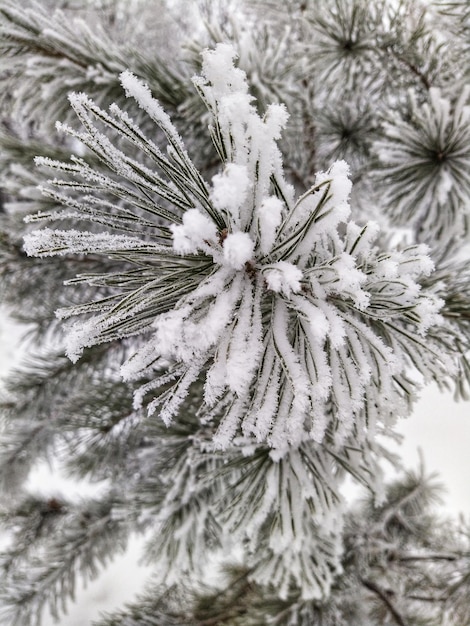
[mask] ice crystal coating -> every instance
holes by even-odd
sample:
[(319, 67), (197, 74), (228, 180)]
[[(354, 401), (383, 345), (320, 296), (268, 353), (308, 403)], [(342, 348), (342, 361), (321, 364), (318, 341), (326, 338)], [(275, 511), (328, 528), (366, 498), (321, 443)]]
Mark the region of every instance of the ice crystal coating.
[(218, 210), (227, 212), (232, 222), (238, 225), (240, 220), (239, 211), (245, 200), (250, 185), (250, 181), (247, 170), (244, 166), (231, 163), (226, 166), (223, 173), (214, 176), (212, 180), (213, 188), (211, 196), (214, 205)]
[(382, 163), (382, 168), (379, 172), (380, 181), (384, 191), (384, 199), (392, 217), (398, 223), (415, 226), (421, 239), (437, 236), (444, 240), (460, 237), (468, 230), (470, 179), (470, 106), (469, 101), (470, 87), (466, 86), (456, 102), (452, 103), (442, 95), (438, 88), (429, 89), (429, 101), (419, 106), (413, 94), (409, 93), (409, 116), (405, 122), (398, 114), (390, 115), (390, 119), (384, 125), (384, 138), (374, 144), (375, 149)]
[(195, 253), (201, 250), (205, 250), (210, 249), (210, 244), (216, 241), (217, 237), (217, 229), (214, 223), (197, 209), (190, 209), (183, 214), (183, 225), (176, 225), (172, 224), (170, 228), (173, 235), (173, 247), (176, 252), (183, 255), (190, 253)]
[[(147, 267), (151, 278), (101, 304), (72, 308), (66, 315), (89, 313), (90, 319), (74, 323), (68, 334), (68, 354), (75, 359), (85, 347), (112, 339), (141, 335), (145, 339), (121, 368), (125, 380), (150, 379), (136, 395), (136, 406), (150, 393), (149, 412), (157, 412), (166, 423), (176, 418), (182, 403), (196, 381), (203, 381), (204, 391), (200, 414), (215, 427), (214, 445), (225, 449), (236, 438), (272, 446), (278, 458), (307, 439), (341, 448), (353, 434), (357, 443), (372, 437), (377, 423), (407, 413), (402, 381), (412, 368), (427, 378), (451, 366), (423, 337), (429, 327), (439, 322), (440, 301), (431, 293), (422, 292), (419, 281), (433, 270), (425, 245), (388, 252), (379, 251), (375, 243), (379, 228), (373, 223), (358, 226), (350, 220), (349, 196), (351, 188), (347, 163), (340, 161), (318, 174), (312, 188), (295, 200), (293, 188), (285, 181), (278, 142), (289, 117), (283, 105), (271, 105), (261, 117), (254, 108), (243, 72), (232, 65), (236, 54), (230, 46), (222, 45), (204, 53), (202, 75), (194, 81), (212, 116), (211, 134), (224, 164), (209, 184), (204, 181), (192, 162), (174, 126), (146, 87), (128, 71), (120, 78), (128, 96), (134, 98), (167, 137), (167, 154), (144, 136), (127, 115), (113, 104), (108, 115), (82, 94), (70, 98), (86, 129), (83, 133), (61, 127), (96, 152), (112, 171), (144, 192), (138, 197), (125, 185), (77, 160), (72, 164), (40, 162), (75, 175), (99, 187), (105, 185), (146, 213), (159, 245), (147, 234), (128, 236), (45, 229), (31, 234), (24, 245), (28, 254), (99, 253), (135, 264), (137, 273)], [(155, 170), (130, 158), (97, 129), (93, 117), (130, 139), (155, 162)], [(88, 194), (79, 201), (51, 188), (45, 192), (66, 205), (65, 214), (84, 212), (92, 222), (100, 216)], [(113, 205), (112, 222), (119, 229), (131, 211)], [(148, 202), (148, 194), (161, 198), (162, 202)]]
[(244, 232), (236, 232), (238, 233), (229, 234), (226, 238), (223, 245), (224, 259), (229, 266), (237, 270), (242, 269), (252, 256), (254, 251), (254, 244), (249, 235)]

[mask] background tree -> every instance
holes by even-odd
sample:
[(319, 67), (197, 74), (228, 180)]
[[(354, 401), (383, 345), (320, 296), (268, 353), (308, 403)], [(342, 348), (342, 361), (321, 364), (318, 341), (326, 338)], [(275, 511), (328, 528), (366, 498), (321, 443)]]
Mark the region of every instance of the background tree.
[[(23, 8), (0, 1), (2, 106), (1, 177), (5, 201), (1, 224), (2, 295), (16, 319), (33, 325), (27, 359), (6, 381), (0, 454), (1, 518), (12, 539), (2, 555), (2, 619), (19, 626), (39, 623), (45, 605), (58, 620), (74, 593), (76, 577), (91, 578), (138, 532), (146, 536), (145, 559), (156, 568), (149, 588), (134, 604), (97, 622), (100, 626), (163, 624), (459, 624), (468, 624), (469, 532), (464, 523), (443, 523), (431, 511), (438, 490), (430, 476), (406, 474), (392, 486), (383, 482), (383, 462), (398, 463), (383, 441), (393, 437), (396, 418), (408, 415), (423, 384), (432, 381), (468, 396), (468, 274), (466, 249), (470, 180), (468, 61), (468, 4), (341, 0), (315, 2), (173, 3), (145, 0), (102, 2), (49, 3)], [(39, 498), (23, 488), (36, 460), (54, 457), (69, 475), (107, 485), (101, 496), (77, 501), (65, 493)], [(365, 501), (348, 508), (340, 491), (347, 475), (367, 488)], [(226, 567), (218, 588), (208, 587), (204, 576), (209, 556), (217, 554)]]

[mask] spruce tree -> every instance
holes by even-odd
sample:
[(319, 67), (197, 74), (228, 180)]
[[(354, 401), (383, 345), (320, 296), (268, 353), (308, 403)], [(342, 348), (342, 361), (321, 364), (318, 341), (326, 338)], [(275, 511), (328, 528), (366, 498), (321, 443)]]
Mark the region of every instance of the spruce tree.
[[(7, 378), (1, 402), (0, 475), (0, 520), (10, 539), (1, 555), (0, 614), (6, 626), (39, 626), (46, 607), (59, 624), (79, 578), (91, 581), (137, 533), (145, 537), (145, 561), (155, 569), (148, 586), (133, 603), (94, 622), (96, 626), (307, 626), (470, 625), (470, 530), (463, 520), (442, 521), (432, 509), (440, 490), (433, 476), (403, 470), (394, 483), (384, 480), (384, 462), (401, 467), (386, 443), (395, 439), (396, 419), (408, 416), (422, 387), (432, 381), (466, 399), (470, 381), (468, 236), (470, 196), (470, 131), (469, 52), (470, 6), (467, 1), (355, 0), (172, 2), (168, 0), (50, 1), (19, 7), (10, 0), (0, 0), (1, 110), (0, 169), (3, 203), (0, 225), (1, 296), (13, 317), (31, 327), (25, 359)], [(67, 475), (107, 486), (98, 496), (78, 501), (66, 493), (32, 494), (24, 486), (37, 460), (53, 458)], [(363, 486), (362, 501), (348, 505), (342, 490), (346, 478)], [(208, 562), (217, 554), (221, 576), (216, 586), (206, 580)]]

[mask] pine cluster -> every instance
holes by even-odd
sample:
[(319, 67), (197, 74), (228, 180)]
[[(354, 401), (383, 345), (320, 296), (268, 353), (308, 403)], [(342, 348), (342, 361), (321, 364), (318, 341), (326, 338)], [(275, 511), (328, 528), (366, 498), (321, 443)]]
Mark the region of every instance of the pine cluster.
[[(466, 399), (470, 382), (470, 273), (467, 265), (470, 194), (469, 0), (425, 4), (419, 0), (224, 1), (116, 0), (31, 3), (21, 9), (9, 0), (0, 0), (0, 179), (3, 203), (0, 215), (1, 299), (14, 317), (30, 327), (27, 357), (7, 378), (1, 401), (0, 472), (0, 522), (10, 538), (1, 556), (0, 615), (8, 626), (39, 626), (45, 608), (59, 622), (75, 592), (77, 576), (88, 581), (138, 534), (145, 536), (145, 559), (155, 570), (149, 587), (134, 603), (93, 623), (97, 626), (247, 626), (468, 625), (470, 531), (463, 521), (445, 525), (431, 510), (439, 491), (433, 477), (405, 472), (391, 485), (384, 480), (384, 462), (400, 465), (387, 446), (397, 419), (408, 416), (422, 387), (432, 381)], [(68, 493), (30, 494), (26, 482), (38, 461), (53, 459), (67, 475), (101, 485), (100, 496), (78, 500)], [(364, 501), (350, 506), (344, 498), (345, 480), (363, 485)], [(205, 578), (209, 559), (221, 561), (220, 584), (214, 587)]]

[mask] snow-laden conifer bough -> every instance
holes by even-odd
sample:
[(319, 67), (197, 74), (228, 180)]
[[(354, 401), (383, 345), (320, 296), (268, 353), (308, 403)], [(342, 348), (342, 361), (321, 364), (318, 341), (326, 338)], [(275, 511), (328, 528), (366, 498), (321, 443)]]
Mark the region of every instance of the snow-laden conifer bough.
[[(420, 281), (434, 269), (424, 244), (388, 251), (377, 247), (378, 226), (374, 223), (356, 225), (350, 218), (348, 165), (341, 160), (317, 175), (313, 186), (298, 197), (284, 177), (279, 144), (289, 117), (283, 105), (273, 104), (260, 116), (249, 93), (245, 73), (234, 66), (235, 51), (223, 43), (204, 53), (202, 75), (193, 80), (212, 117), (209, 130), (221, 161), (220, 170), (207, 182), (197, 170), (173, 124), (144, 83), (127, 71), (121, 75), (122, 86), (155, 123), (157, 137), (166, 139), (166, 152), (142, 133), (126, 112), (114, 105), (106, 113), (84, 94), (72, 94), (69, 100), (84, 128), (81, 132), (59, 123), (57, 128), (77, 139), (102, 161), (101, 169), (76, 156), (68, 164), (39, 157), (36, 163), (66, 175), (53, 180), (42, 192), (65, 207), (59, 211), (38, 214), (29, 221), (70, 219), (93, 223), (89, 230), (34, 229), (24, 240), (28, 255), (98, 254), (129, 263), (129, 272), (96, 276), (79, 275), (73, 282), (103, 286), (103, 299), (57, 311), (59, 318), (80, 317), (66, 328), (67, 354), (75, 362), (87, 347), (117, 339), (128, 339), (131, 353), (120, 369), (126, 381), (145, 381), (135, 393), (135, 405), (147, 404), (149, 414), (170, 425), (197, 384), (203, 391), (193, 409), (200, 417), (203, 449), (224, 450), (239, 449), (248, 457), (260, 446), (270, 446), (272, 464), (258, 509), (249, 500), (257, 485), (237, 494), (253, 517), (242, 529), (252, 540), (271, 509), (279, 507), (281, 519), (293, 519), (292, 524), (274, 523), (268, 547), (279, 559), (264, 559), (253, 576), (279, 584), (285, 596), (292, 576), (306, 597), (323, 597), (338, 566), (341, 499), (337, 489), (345, 470), (371, 487), (378, 471), (374, 458), (376, 432), (385, 433), (399, 416), (406, 416), (420, 380), (444, 377), (454, 370), (454, 361), (425, 332), (440, 322), (441, 300), (429, 289), (421, 288)], [(274, 503), (280, 483), (298, 499)], [(302, 553), (302, 541), (307, 532), (317, 569), (307, 566), (312, 555)], [(141, 161), (128, 156), (124, 148), (129, 141), (143, 153)], [(116, 204), (99, 198), (102, 188), (117, 198)], [(306, 508), (311, 511), (310, 524), (293, 510)], [(235, 507), (227, 518), (239, 515)]]
[[(82, 94), (73, 94), (69, 100), (87, 129), (81, 134), (59, 125), (98, 153), (110, 168), (130, 182), (144, 182), (149, 189), (174, 205), (170, 209), (144, 208), (155, 220), (156, 238), (77, 231), (39, 230), (26, 237), (25, 248), (28, 254), (100, 253), (153, 255), (163, 274), (176, 264), (174, 288), (182, 294), (151, 320), (148, 316), (137, 330), (134, 319), (160, 292), (158, 272), (147, 288), (112, 306), (106, 305), (86, 322), (76, 322), (68, 336), (68, 355), (75, 361), (84, 348), (114, 337), (145, 333), (145, 342), (122, 367), (123, 377), (131, 380), (151, 371), (154, 379), (144, 391), (157, 394), (150, 408), (168, 422), (174, 417), (191, 383), (205, 371), (204, 415), (213, 408), (226, 408), (214, 439), (217, 446), (226, 447), (239, 434), (279, 449), (311, 438), (320, 443), (328, 430), (339, 446), (355, 428), (359, 432), (372, 429), (379, 413), (383, 415), (389, 406), (396, 415), (406, 412), (395, 378), (409, 369), (403, 344), (415, 333), (423, 338), (428, 327), (438, 321), (439, 300), (421, 291), (417, 279), (430, 273), (433, 267), (423, 245), (385, 254), (373, 246), (378, 227), (371, 222), (360, 228), (349, 219), (348, 197), (351, 189), (346, 162), (336, 162), (328, 172), (318, 174), (314, 186), (298, 199), (283, 177), (281, 155), (277, 144), (288, 117), (283, 105), (271, 105), (263, 118), (256, 114), (243, 72), (233, 67), (234, 51), (227, 45), (220, 45), (214, 52), (205, 52), (203, 76), (194, 81), (213, 115), (212, 131), (224, 165), (207, 185), (197, 172), (171, 122), (145, 86), (130, 73), (121, 74), (122, 85), (165, 133), (169, 143), (168, 157), (139, 133), (125, 113), (114, 106), (109, 117)], [(115, 126), (152, 153), (157, 163), (174, 176), (173, 185), (132, 162), (93, 126), (93, 116)], [(91, 183), (112, 184), (77, 158), (72, 166), (38, 158), (37, 163), (71, 171)], [(59, 199), (68, 206), (63, 217), (82, 211), (85, 218), (93, 219), (99, 209), (60, 195)], [(446, 366), (436, 353), (423, 367), (431, 369)], [(175, 381), (170, 393), (159, 395), (157, 390), (171, 380)], [(63, 317), (88, 311), (82, 307), (57, 313)], [(124, 210), (116, 207), (118, 220), (124, 218)], [(56, 198), (58, 191), (44, 190)]]

